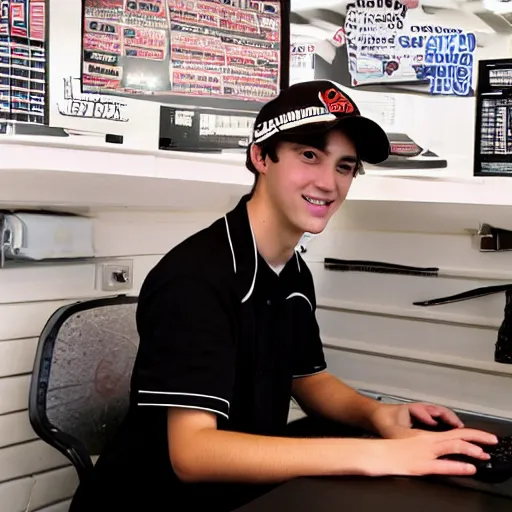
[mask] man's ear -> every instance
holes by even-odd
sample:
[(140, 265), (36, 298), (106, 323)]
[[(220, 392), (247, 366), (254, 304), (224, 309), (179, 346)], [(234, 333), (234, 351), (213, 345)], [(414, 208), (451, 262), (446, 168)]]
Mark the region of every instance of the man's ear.
[(250, 150), (250, 154), (252, 162), (258, 173), (265, 174), (267, 170), (267, 165), (265, 160), (262, 156), (261, 147), (256, 144), (252, 144)]

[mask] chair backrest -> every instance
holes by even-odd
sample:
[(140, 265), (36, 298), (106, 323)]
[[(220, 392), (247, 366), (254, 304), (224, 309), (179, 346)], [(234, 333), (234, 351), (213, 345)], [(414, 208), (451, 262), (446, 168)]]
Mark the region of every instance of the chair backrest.
[(115, 432), (126, 414), (129, 403), (130, 381), (139, 341), (135, 318), (137, 297), (119, 296), (79, 302), (59, 308), (49, 319), (40, 336), (32, 377), (29, 400), (29, 414), (32, 427), (41, 438), (64, 454), (76, 467), (80, 479), (84, 478), (93, 468), (93, 458), (101, 453), (103, 447)]

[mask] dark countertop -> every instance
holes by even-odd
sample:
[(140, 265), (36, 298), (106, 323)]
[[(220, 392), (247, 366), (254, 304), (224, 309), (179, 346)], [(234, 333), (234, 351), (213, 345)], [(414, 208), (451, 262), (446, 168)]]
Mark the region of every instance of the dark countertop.
[[(237, 510), (236, 512), (368, 512), (392, 510), (394, 512), (512, 512), (512, 478), (503, 483), (497, 484), (480, 483), (471, 477), (451, 477), (437, 476), (428, 478), (416, 477), (385, 477), (381, 478), (361, 477), (341, 477), (299, 478), (285, 483), (251, 503)], [(512, 421), (495, 419), (470, 413), (459, 415), (467, 427), (481, 429), (503, 436), (512, 434)]]
[(497, 496), (484, 492), (458, 487), (453, 487), (416, 478), (364, 478), (342, 477), (340, 478), (300, 478), (286, 483), (249, 504), (237, 510), (238, 512), (372, 512), (391, 510), (395, 512), (512, 512), (512, 498)]

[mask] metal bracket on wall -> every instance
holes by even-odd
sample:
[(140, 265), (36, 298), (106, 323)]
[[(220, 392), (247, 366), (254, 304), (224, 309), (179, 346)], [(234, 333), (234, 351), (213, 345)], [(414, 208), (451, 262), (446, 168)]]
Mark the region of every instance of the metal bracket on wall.
[(5, 264), (5, 255), (7, 247), (10, 246), (10, 232), (6, 228), (5, 216), (0, 213), (0, 268), (3, 268)]
[(505, 364), (512, 364), (512, 284), (501, 284), (503, 285), (488, 286), (480, 287), (450, 296), (443, 297), (422, 301), (413, 302), (413, 305), (422, 307), (435, 306), (468, 300), (504, 292), (506, 297), (503, 320), (498, 330), (497, 340), (495, 346), (494, 361)]
[(485, 223), (480, 226), (478, 231), (479, 243), (479, 250), (482, 252), (489, 252), (508, 251), (512, 250), (512, 230), (508, 230), (491, 226), (490, 224)]

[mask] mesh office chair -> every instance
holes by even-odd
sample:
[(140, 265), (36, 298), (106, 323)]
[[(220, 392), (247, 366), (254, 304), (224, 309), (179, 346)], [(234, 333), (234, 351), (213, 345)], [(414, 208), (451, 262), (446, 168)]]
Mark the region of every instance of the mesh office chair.
[(51, 316), (40, 335), (29, 394), (29, 416), (33, 429), (43, 440), (63, 453), (74, 465), (81, 480), (93, 470), (93, 458), (100, 454), (104, 445), (116, 430), (124, 417), (128, 407), (130, 379), (139, 342), (135, 319), (137, 297), (118, 296), (90, 300), (61, 307)]

